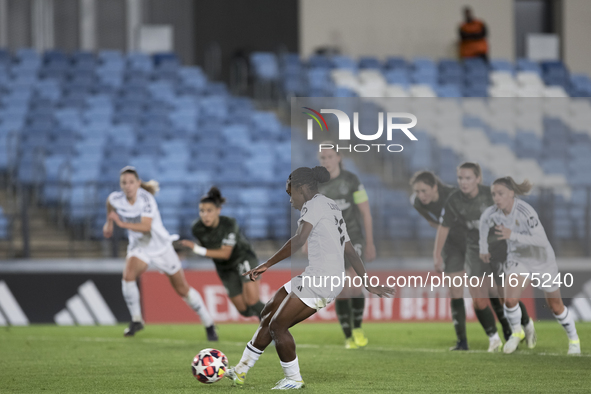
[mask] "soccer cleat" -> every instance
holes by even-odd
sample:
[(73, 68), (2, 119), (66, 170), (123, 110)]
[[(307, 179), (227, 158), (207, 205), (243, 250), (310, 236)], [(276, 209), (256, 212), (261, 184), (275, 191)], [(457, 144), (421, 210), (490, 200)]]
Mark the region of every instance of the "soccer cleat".
[(283, 379), (276, 383), (276, 386), (271, 389), (276, 390), (282, 390), (297, 389), (304, 388), (305, 386), (304, 381), (297, 381), (286, 378)]
[(528, 348), (531, 349), (535, 348), (537, 341), (537, 335), (534, 326), (533, 320), (531, 319), (530, 319), (527, 325), (524, 326), (525, 337), (525, 341), (527, 345)]
[(506, 342), (509, 340), (512, 335), (512, 331), (510, 327), (509, 326), (507, 327), (503, 327), (503, 335)]
[(226, 372), (225, 377), (226, 377), (233, 381), (233, 386), (243, 386), (245, 381), (246, 375), (246, 373), (239, 374), (235, 371), (235, 367), (230, 367)]
[(525, 334), (523, 330), (521, 332), (517, 333), (513, 333), (509, 339), (505, 344), (503, 348), (503, 353), (508, 354), (513, 353), (518, 347), (519, 343), (525, 338)]
[(132, 321), (129, 325), (124, 331), (124, 336), (126, 337), (130, 337), (135, 335), (135, 333), (143, 329), (145, 325), (141, 322), (136, 322)]
[(358, 347), (355, 342), (353, 338), (352, 337), (345, 339), (345, 349), (357, 349)]
[(488, 352), (499, 352), (503, 349), (503, 344), (501, 340), (498, 336), (498, 335), (493, 336), (495, 337), (489, 337), (489, 345)]
[(217, 342), (219, 338), (215, 327), (216, 326), (212, 325), (208, 327), (206, 327), (207, 340)]
[(570, 355), (580, 355), (581, 353), (580, 344), (580, 340), (578, 339), (576, 340), (569, 340), (569, 348), (567, 354)]
[(357, 328), (352, 330), (353, 339), (357, 347), (363, 347), (367, 346), (368, 342), (368, 338), (365, 336), (364, 332), (361, 328)]
[(448, 350), (453, 351), (465, 351), (469, 350), (468, 347), (467, 341), (465, 340), (461, 340), (457, 342), (457, 344), (453, 347), (452, 347)]

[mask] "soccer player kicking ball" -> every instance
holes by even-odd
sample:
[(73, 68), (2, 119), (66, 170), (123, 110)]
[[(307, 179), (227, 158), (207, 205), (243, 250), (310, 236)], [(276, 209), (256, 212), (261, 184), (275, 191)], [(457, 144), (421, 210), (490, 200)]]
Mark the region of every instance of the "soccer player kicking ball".
[[(330, 175), (324, 167), (307, 168), (302, 166), (291, 173), (287, 181), (286, 189), (293, 207), (301, 212), (296, 233), (286, 244), (267, 261), (247, 273), (253, 281), (272, 266), (295, 253), (308, 241), (309, 265), (302, 274), (294, 278), (279, 289), (263, 310), (261, 322), (251, 341), (247, 344), (240, 361), (236, 366), (229, 369), (226, 375), (237, 385), (243, 385), (248, 371), (252, 368), (267, 346), (274, 340), (285, 378), (279, 381), (273, 389), (298, 389), (305, 386), (300, 372), (294, 339), (288, 329), (311, 316), (319, 310), (325, 307), (338, 296), (343, 287), (342, 282), (338, 288), (310, 286), (310, 282), (315, 284), (322, 278), (336, 276), (342, 279), (345, 269), (345, 258), (355, 270), (358, 275), (362, 276), (366, 273), (362, 262), (350, 241), (341, 212), (334, 201), (318, 193), (318, 183), (329, 181)], [(368, 291), (381, 297), (393, 295), (394, 290), (387, 287), (376, 287), (368, 286)], [(312, 278), (311, 282), (303, 278)]]
[[(519, 279), (517, 286), (505, 285), (505, 313), (511, 325), (513, 334), (503, 347), (504, 353), (513, 353), (524, 338), (531, 349), (535, 346), (535, 332), (532, 321), (523, 330), (521, 324), (521, 310), (518, 305), (522, 290), (530, 281), (524, 276), (536, 274), (541, 280), (550, 275), (549, 287), (540, 287), (545, 293), (547, 302), (557, 320), (566, 331), (569, 341), (568, 355), (580, 355), (580, 343), (573, 317), (563, 303), (558, 285), (553, 283), (559, 274), (554, 252), (536, 212), (529, 204), (515, 197), (529, 193), (532, 186), (527, 180), (518, 185), (510, 176), (494, 180), (492, 187), (492, 196), (495, 204), (484, 211), (480, 220), (480, 257), (487, 264), (490, 260), (490, 254), (488, 250), (487, 236), (490, 228), (494, 226), (500, 240), (506, 239), (508, 243), (508, 254), (504, 269), (506, 278), (514, 277)], [(533, 341), (528, 339), (533, 331)]]

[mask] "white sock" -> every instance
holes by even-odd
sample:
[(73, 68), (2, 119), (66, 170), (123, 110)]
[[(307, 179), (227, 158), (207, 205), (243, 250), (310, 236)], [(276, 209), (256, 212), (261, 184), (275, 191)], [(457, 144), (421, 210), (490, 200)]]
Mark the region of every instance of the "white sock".
[(198, 291), (191, 287), (189, 291), (187, 296), (183, 298), (188, 305), (198, 314), (202, 323), (206, 327), (213, 326), (214, 322), (211, 316), (205, 306), (202, 298)]
[(236, 365), (235, 369), (236, 373), (243, 374), (241, 373), (246, 373), (254, 366), (256, 362), (263, 353), (264, 352), (256, 348), (252, 345), (252, 341), (249, 341), (246, 346), (241, 359), (239, 363)]
[(500, 340), (500, 338), (498, 332), (493, 333), (495, 334), (489, 336), (489, 342), (491, 342), (495, 340)]
[(519, 333), (523, 330), (521, 324), (521, 320), (522, 314), (521, 309), (519, 304), (518, 304), (512, 308), (508, 308), (505, 304), (504, 309), (505, 315), (508, 321), (511, 326), (513, 333)]
[(140, 322), (143, 320), (142, 318), (140, 300), (140, 295), (138, 287), (136, 281), (128, 281), (122, 280), (122, 290), (123, 296), (129, 310), (133, 322)]
[(569, 313), (568, 308), (565, 307), (564, 311), (559, 315), (554, 315), (559, 324), (561, 324), (565, 330), (570, 341), (571, 340), (579, 340), (576, 329), (574, 320), (571, 314)]
[(300, 370), (297, 355), (296, 358), (292, 361), (288, 362), (284, 362), (280, 361), (280, 363), (283, 369), (286, 378), (293, 380), (298, 382), (303, 380), (300, 373)]

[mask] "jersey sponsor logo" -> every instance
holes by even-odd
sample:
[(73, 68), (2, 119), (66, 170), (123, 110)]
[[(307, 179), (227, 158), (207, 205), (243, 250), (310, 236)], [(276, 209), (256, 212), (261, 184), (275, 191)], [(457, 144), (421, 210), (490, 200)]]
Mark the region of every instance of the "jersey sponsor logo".
[(120, 214), (121, 219), (123, 222), (130, 223), (141, 223), (141, 215), (140, 215), (133, 217), (123, 216)]
[(345, 195), (349, 193), (349, 187), (345, 184), (341, 184), (339, 187), (339, 191), (341, 194), (345, 194)]
[(467, 221), (466, 224), (467, 228), (471, 230), (474, 229), (479, 229), (479, 220), (474, 220), (470, 221)]

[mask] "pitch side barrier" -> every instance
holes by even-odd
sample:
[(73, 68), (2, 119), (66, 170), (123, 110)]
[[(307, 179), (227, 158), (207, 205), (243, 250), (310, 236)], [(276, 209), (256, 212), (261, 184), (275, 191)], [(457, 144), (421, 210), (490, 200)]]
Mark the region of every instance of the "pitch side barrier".
[[(0, 262), (0, 325), (25, 325), (33, 323), (53, 323), (61, 325), (106, 325), (127, 322), (130, 317), (121, 294), (121, 275), (124, 265), (123, 259), (52, 259), (48, 260), (12, 260)], [(438, 275), (433, 271), (430, 259), (379, 259), (367, 265), (369, 277), (374, 276), (381, 279), (389, 277), (408, 278), (406, 287), (396, 286), (397, 292), (394, 298), (367, 298), (365, 317), (369, 321), (447, 321), (451, 318), (447, 288), (442, 286), (430, 288), (431, 282), (425, 281)], [(174, 292), (170, 286), (167, 277), (157, 271), (150, 270), (141, 276), (139, 282), (145, 319), (149, 323), (199, 323), (198, 318)], [(211, 262), (205, 259), (194, 259), (185, 264), (186, 275), (188, 282), (201, 293), (209, 310), (218, 323), (231, 322), (257, 322), (254, 318), (244, 319), (231, 304)], [(591, 266), (588, 259), (558, 259), (560, 272), (573, 274), (574, 281), (568, 292), (563, 292), (571, 310), (579, 320), (591, 321)], [(306, 265), (306, 260), (293, 260), (280, 263), (264, 274), (260, 281), (262, 299), (266, 301), (293, 276), (300, 274)], [(544, 306), (543, 292), (530, 287), (524, 290), (525, 300), (531, 315), (539, 319), (553, 318)], [(337, 321), (333, 304), (314, 315), (311, 321)], [(472, 307), (466, 307), (468, 319), (476, 321)], [(471, 305), (471, 300), (466, 289), (466, 302)], [(420, 286), (421, 280), (430, 286)]]

